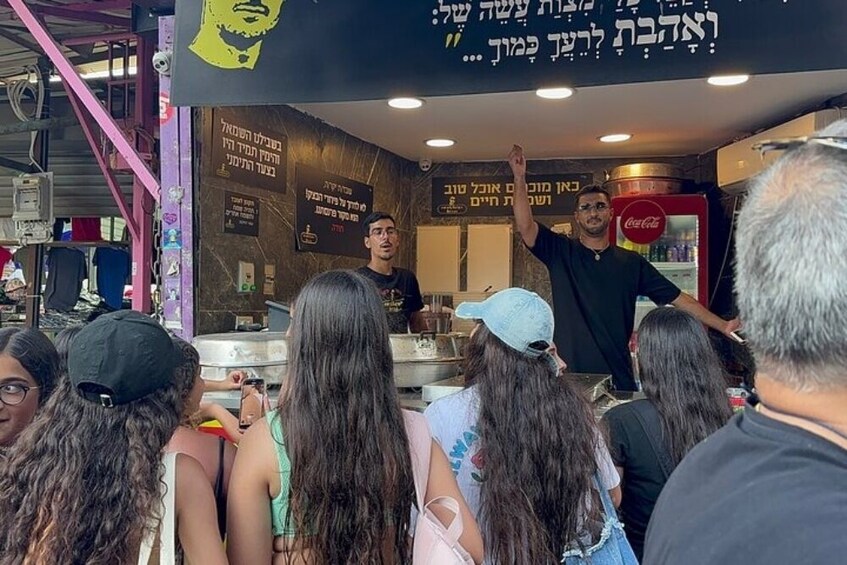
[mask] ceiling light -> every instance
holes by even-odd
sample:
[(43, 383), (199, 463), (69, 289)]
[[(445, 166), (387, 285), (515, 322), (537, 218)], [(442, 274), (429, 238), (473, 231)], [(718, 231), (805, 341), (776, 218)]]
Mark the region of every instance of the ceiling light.
[(719, 86), (733, 86), (743, 84), (749, 80), (749, 75), (743, 74), (737, 75), (721, 75), (709, 77), (707, 81), (710, 85)]
[(440, 139), (437, 138), (433, 139), (429, 139), (425, 142), (427, 146), (440, 148), (449, 147), (455, 144), (455, 141), (450, 139)]
[(537, 96), (546, 99), (564, 99), (573, 95), (574, 91), (573, 89), (566, 87), (558, 87), (554, 88), (541, 88), (535, 91)]
[(388, 100), (388, 105), (393, 108), (400, 109), (414, 109), (419, 108), (423, 105), (423, 101), (421, 99), (409, 97), (399, 97)]
[(613, 134), (605, 135), (599, 138), (598, 137), (599, 141), (606, 143), (615, 143), (627, 141), (631, 139), (632, 135), (624, 133), (619, 133), (617, 134)]

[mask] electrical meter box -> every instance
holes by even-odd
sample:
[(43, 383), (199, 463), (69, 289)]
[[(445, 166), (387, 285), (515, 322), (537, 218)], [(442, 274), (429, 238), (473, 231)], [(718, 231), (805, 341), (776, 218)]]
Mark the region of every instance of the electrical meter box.
[(24, 175), (12, 178), (13, 188), (13, 212), (12, 219), (17, 222), (53, 222), (53, 172)]

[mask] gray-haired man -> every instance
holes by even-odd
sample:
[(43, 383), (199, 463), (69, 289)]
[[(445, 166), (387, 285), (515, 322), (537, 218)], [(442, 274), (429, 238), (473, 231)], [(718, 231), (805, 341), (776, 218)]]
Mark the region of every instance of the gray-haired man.
[(644, 564), (748, 564), (843, 563), (847, 555), (847, 319), (847, 123), (841, 120), (806, 141), (787, 144), (786, 152), (775, 164), (754, 180), (738, 221), (736, 281), (739, 309), (760, 370), (756, 377), (757, 398), (723, 428), (689, 453), (669, 480), (659, 500), (649, 525)]

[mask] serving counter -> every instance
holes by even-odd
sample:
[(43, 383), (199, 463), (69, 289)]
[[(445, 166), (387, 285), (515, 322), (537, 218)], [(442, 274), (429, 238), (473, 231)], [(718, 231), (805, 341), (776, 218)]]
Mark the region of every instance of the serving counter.
[[(460, 391), (465, 388), (463, 375), (458, 375), (449, 378), (426, 384), (421, 387), (398, 387), (398, 393), (401, 404), (404, 408), (418, 411), (422, 411), (432, 402), (443, 397)], [(587, 399), (591, 402), (598, 417), (610, 407), (628, 399), (610, 393), (611, 379), (610, 375), (577, 373), (569, 373), (564, 377), (575, 383), (576, 386), (586, 394)], [(209, 392), (204, 394), (203, 400), (214, 402), (235, 413), (239, 410), (240, 394), (239, 390), (220, 392)], [(271, 408), (276, 408), (279, 391), (279, 386), (269, 385), (269, 392)]]

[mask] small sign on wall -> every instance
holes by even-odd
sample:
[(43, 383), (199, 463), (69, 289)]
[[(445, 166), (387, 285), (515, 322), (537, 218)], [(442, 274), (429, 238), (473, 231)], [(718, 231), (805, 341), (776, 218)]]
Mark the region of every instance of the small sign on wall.
[(224, 197), (224, 233), (236, 234), (257, 237), (259, 234), (259, 201), (255, 198), (247, 195), (226, 191)]
[(373, 210), (373, 187), (368, 185), (298, 163), (296, 171), (296, 251), (314, 252), (363, 258), (370, 256), (365, 246), (361, 223)]
[(233, 108), (217, 108), (213, 110), (211, 145), (211, 171), (214, 176), (256, 188), (285, 193), (286, 179), (287, 137), (256, 124), (246, 116), (244, 112)]
[[(448, 217), (511, 216), (514, 197), (514, 185), (512, 176), (484, 176), (480, 177), (441, 177), (432, 179), (432, 217)], [(575, 207), (575, 195), (582, 187), (593, 183), (593, 175), (589, 173), (572, 174), (528, 175), (527, 180), (529, 199), (534, 215), (572, 215)]]

